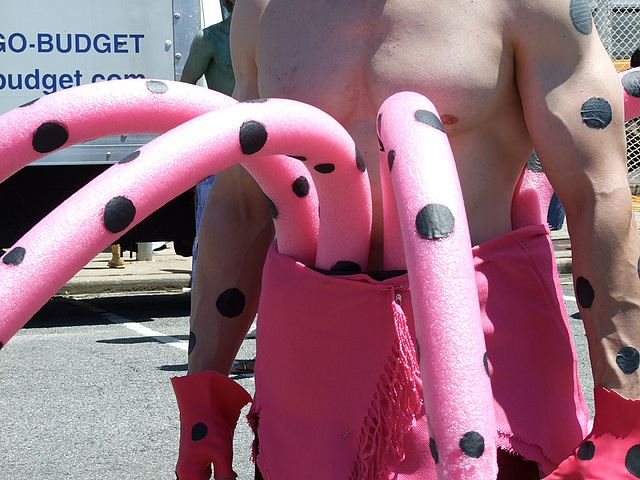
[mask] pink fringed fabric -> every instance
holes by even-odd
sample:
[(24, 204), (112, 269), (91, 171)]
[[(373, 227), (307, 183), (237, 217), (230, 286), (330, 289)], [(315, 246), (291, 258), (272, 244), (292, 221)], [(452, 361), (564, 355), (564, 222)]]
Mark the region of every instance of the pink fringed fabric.
[(405, 314), (397, 303), (393, 302), (393, 316), (398, 336), (397, 343), (388, 359), (385, 371), (382, 375), (361, 432), (358, 456), (349, 480), (375, 480), (388, 479), (400, 462), (405, 459), (404, 437), (415, 425), (415, 418), (421, 407), (420, 391), (422, 387), (415, 347), (411, 339)]

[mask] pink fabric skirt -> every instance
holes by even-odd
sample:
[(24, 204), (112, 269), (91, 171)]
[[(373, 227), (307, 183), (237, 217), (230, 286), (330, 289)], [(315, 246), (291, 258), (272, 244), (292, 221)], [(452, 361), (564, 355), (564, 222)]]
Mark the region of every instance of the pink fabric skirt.
[[(256, 391), (250, 417), (259, 438), (256, 460), (265, 480), (310, 479), (435, 479), (434, 461), (430, 452), (427, 424), (421, 400), (421, 384), (416, 359), (410, 291), (406, 274), (391, 275), (377, 280), (367, 274), (327, 275), (277, 253), (275, 245), (271, 249), (265, 266), (257, 332)], [(577, 364), (546, 224), (521, 228), (475, 247), (473, 252), (498, 425), (498, 446), (538, 462), (545, 473), (555, 468), (587, 434), (588, 413), (578, 379)]]

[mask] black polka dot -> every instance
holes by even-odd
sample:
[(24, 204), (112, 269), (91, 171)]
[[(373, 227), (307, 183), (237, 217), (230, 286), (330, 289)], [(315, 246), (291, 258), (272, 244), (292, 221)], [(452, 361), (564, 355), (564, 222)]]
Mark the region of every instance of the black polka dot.
[(208, 430), (208, 428), (204, 423), (200, 422), (193, 425), (191, 432), (191, 437), (193, 441), (199, 441), (203, 439), (207, 436)]
[(389, 171), (392, 171), (393, 166), (395, 159), (395, 154), (396, 154), (395, 150), (390, 150), (388, 153), (387, 157), (388, 163)]
[(378, 142), (379, 143), (380, 151), (382, 152), (386, 151), (383, 143), (381, 139), (381, 130), (382, 114), (381, 112), (378, 116), (377, 121)]
[(265, 195), (265, 198), (271, 215), (273, 219), (277, 219), (279, 214), (278, 210), (274, 203), (273, 202), (269, 197)]
[(581, 33), (588, 36), (592, 31), (592, 22), (591, 9), (588, 0), (571, 0), (570, 5), (570, 17), (575, 28)]
[(4, 345), (1, 341), (0, 344), (0, 351), (4, 346)]
[(292, 186), (292, 189), (296, 196), (300, 198), (307, 196), (310, 190), (310, 186), (308, 181), (303, 175), (295, 180)]
[(169, 88), (167, 84), (161, 81), (155, 80), (149, 80), (146, 82), (146, 86), (149, 91), (155, 94), (163, 94), (167, 92)]
[(435, 441), (432, 437), (429, 440), (429, 445), (430, 451), (436, 465), (439, 461), (439, 455), (437, 450), (437, 446)]
[(243, 123), (240, 129), (239, 136), (241, 148), (242, 152), (247, 155), (254, 154), (261, 150), (264, 146), (268, 138), (267, 130), (263, 124), (259, 122), (251, 120)]
[(188, 354), (190, 355), (194, 349), (196, 344), (196, 337), (193, 331), (190, 332), (188, 347)]
[(331, 163), (325, 163), (323, 164), (319, 164), (314, 166), (314, 169), (318, 172), (323, 174), (327, 174), (332, 173), (335, 169), (335, 165)]
[(307, 161), (307, 157), (303, 156), (288, 155), (290, 156), (288, 157), (294, 158), (301, 161)]
[(22, 108), (27, 107), (37, 102), (41, 97), (34, 99), (30, 101), (19, 106), (19, 108)]
[(438, 117), (434, 113), (427, 110), (419, 110), (415, 112), (415, 119), (422, 123), (426, 124), (435, 128), (443, 132), (445, 131), (444, 127), (442, 123)]
[(63, 146), (67, 141), (69, 137), (68, 133), (65, 127), (55, 122), (46, 122), (39, 126), (33, 136), (32, 143), (34, 150), (40, 153), (49, 153)]
[(589, 128), (598, 129), (604, 129), (612, 122), (612, 111), (611, 106), (605, 99), (599, 98), (591, 98), (582, 105), (581, 112), (582, 118), (584, 122)]
[(627, 374), (631, 374), (637, 371), (640, 366), (640, 354), (636, 348), (630, 347), (623, 347), (618, 353), (616, 357), (616, 363), (623, 373)]
[(138, 150), (133, 152), (121, 159), (118, 163), (127, 163), (132, 161), (136, 159), (140, 156), (141, 152)]
[(484, 438), (477, 432), (472, 431), (467, 433), (461, 438), (460, 443), (460, 447), (464, 454), (470, 457), (475, 458), (479, 458), (483, 455), (485, 447), (484, 442)]
[(637, 267), (638, 273), (639, 278), (640, 276), (640, 260), (639, 258)]
[(346, 272), (357, 273), (361, 272), (361, 268), (359, 264), (349, 261), (339, 261), (334, 265), (332, 266), (330, 270), (336, 272)]
[(356, 165), (359, 171), (364, 173), (366, 170), (366, 164), (358, 148), (356, 146)]
[(640, 445), (636, 444), (628, 450), (625, 460), (625, 465), (628, 471), (635, 477), (640, 478)]
[(535, 172), (543, 172), (543, 168), (540, 161), (538, 156), (535, 151), (534, 151), (529, 158), (527, 162), (527, 168), (532, 171)]
[(640, 71), (634, 71), (624, 75), (622, 78), (622, 84), (626, 92), (633, 97), (640, 98)]
[(490, 377), (490, 370), (489, 366), (488, 353), (485, 353), (483, 357), (483, 362), (485, 370), (488, 376)]
[(136, 213), (136, 209), (132, 201), (127, 198), (122, 196), (118, 196), (110, 200), (107, 204), (104, 211), (104, 225), (107, 230), (112, 233), (118, 233), (124, 230), (133, 222)]
[(426, 205), (419, 213), (416, 218), (416, 227), (420, 236), (426, 239), (437, 239), (449, 236), (453, 231), (455, 223), (454, 217), (449, 208), (441, 204), (434, 204)]
[(4, 255), (2, 258), (3, 263), (7, 265), (11, 265), (16, 266), (22, 263), (24, 259), (26, 252), (25, 248), (21, 247), (15, 247)]
[(245, 296), (238, 288), (230, 288), (220, 294), (216, 301), (216, 306), (218, 310), (224, 317), (231, 318), (237, 317), (243, 312), (245, 305)]
[(586, 461), (590, 460), (594, 457), (595, 453), (595, 446), (593, 442), (589, 441), (584, 441), (578, 450), (577, 455), (580, 460)]
[(586, 309), (590, 308), (592, 306), (594, 299), (594, 292), (593, 288), (588, 280), (583, 277), (578, 277), (576, 281), (575, 292), (576, 290), (576, 296), (580, 305), (581, 306)]

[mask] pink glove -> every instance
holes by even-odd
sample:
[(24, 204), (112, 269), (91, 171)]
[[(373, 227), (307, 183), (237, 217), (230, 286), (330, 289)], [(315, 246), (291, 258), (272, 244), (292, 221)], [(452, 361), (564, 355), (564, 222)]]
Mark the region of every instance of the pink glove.
[(214, 463), (214, 478), (238, 477), (232, 468), (233, 446), (233, 435), (242, 407), (251, 401), (251, 396), (245, 389), (226, 376), (213, 371), (204, 371), (200, 373), (171, 379), (176, 396), (180, 413), (181, 427), (179, 455), (176, 470), (177, 477), (181, 480), (208, 480), (211, 476), (211, 463)]
[(628, 400), (614, 391), (609, 391), (599, 386), (595, 392), (595, 405), (596, 413), (592, 432), (575, 451), (573, 455), (564, 461), (546, 480), (594, 480), (605, 479), (609, 480), (634, 479), (640, 478), (640, 400)]

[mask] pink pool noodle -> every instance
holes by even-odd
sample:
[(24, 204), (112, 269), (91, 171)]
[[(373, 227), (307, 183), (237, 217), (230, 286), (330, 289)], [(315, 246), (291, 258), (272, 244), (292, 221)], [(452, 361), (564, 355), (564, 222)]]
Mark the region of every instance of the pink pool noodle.
[[(41, 98), (12, 111), (0, 117), (0, 157), (4, 160), (0, 165), (0, 179), (4, 179), (22, 167), (52, 151), (97, 137), (125, 133), (162, 133), (201, 114), (235, 104), (235, 100), (219, 92), (184, 83), (167, 81), (131, 79), (98, 83), (65, 90)], [(274, 198), (281, 205), (284, 221), (279, 222), (285, 233), (281, 236), (280, 247), (282, 252), (304, 261), (315, 261), (319, 228), (317, 194), (310, 179), (308, 195), (301, 201), (289, 202)], [(288, 188), (275, 188), (274, 181), (284, 187), (287, 180), (292, 189), (299, 185), (301, 177), (309, 177), (306, 167), (291, 159), (282, 158), (282, 175), (275, 177), (272, 172), (257, 170), (252, 172), (258, 181), (268, 182), (276, 198), (287, 194)], [(293, 222), (296, 218), (297, 230), (295, 234), (289, 227)]]
[[(98, 253), (129, 229), (162, 205), (209, 175), (254, 155), (273, 176), (279, 174), (276, 154), (284, 152), (305, 157), (312, 166), (325, 165), (324, 159), (317, 162), (317, 152), (333, 160), (337, 174), (331, 176), (340, 188), (342, 170), (358, 170), (362, 187), (368, 187), (368, 180), (359, 167), (353, 142), (335, 121), (315, 108), (285, 100), (272, 100), (259, 104), (239, 104), (203, 115), (180, 126), (151, 142), (95, 179), (65, 202), (30, 231), (0, 261), (0, 307), (5, 314), (0, 322), (0, 342), (4, 343), (70, 278)], [(354, 223), (361, 226), (360, 237), (344, 251), (347, 256), (357, 244), (358, 254), (350, 258), (367, 257), (370, 229), (370, 207), (364, 194), (353, 187), (345, 198), (369, 209), (368, 217), (360, 208), (348, 211), (362, 218)], [(342, 219), (335, 215), (333, 219), (339, 233), (346, 227), (341, 226)], [(349, 228), (355, 227), (350, 215), (346, 215)], [(312, 176), (330, 176), (314, 170)], [(265, 192), (275, 198), (277, 192)], [(265, 136), (259, 124), (268, 132)], [(346, 152), (349, 158), (340, 158)], [(73, 249), (74, 255), (66, 255)]]
[(640, 117), (640, 67), (636, 67), (619, 73), (618, 75), (623, 87), (624, 101), (624, 119), (627, 121)]
[(380, 168), (390, 170), (397, 203), (412, 294), (426, 412), (428, 417), (433, 450), (437, 451), (438, 461), (436, 467), (439, 479), (495, 479), (497, 474), (496, 455), (496, 430), (490, 381), (485, 362), (486, 349), (482, 330), (469, 233), (456, 167), (444, 129), (435, 109), (429, 100), (419, 94), (404, 92), (391, 97), (381, 106), (380, 139), (392, 162), (383, 161)]

